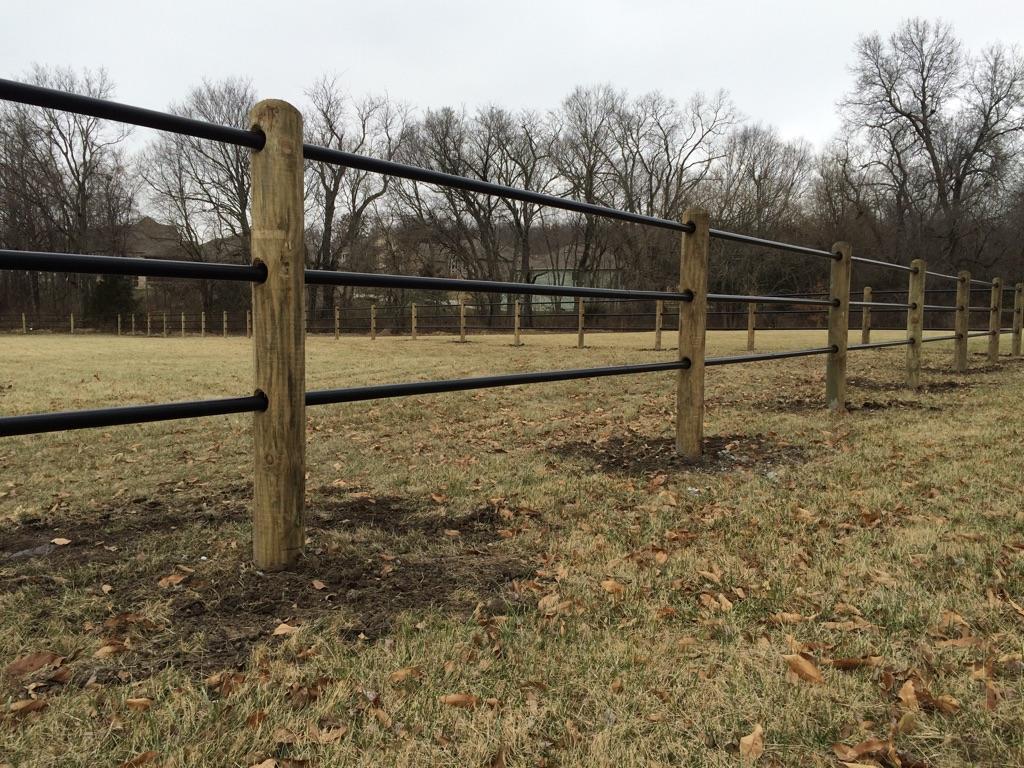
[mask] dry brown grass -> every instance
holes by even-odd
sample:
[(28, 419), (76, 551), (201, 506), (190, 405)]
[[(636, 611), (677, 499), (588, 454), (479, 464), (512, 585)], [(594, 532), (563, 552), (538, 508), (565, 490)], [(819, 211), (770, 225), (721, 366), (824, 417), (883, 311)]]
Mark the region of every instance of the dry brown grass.
[[(275, 758), (280, 765), (737, 765), (741, 738), (764, 727), (762, 765), (838, 765), (834, 744), (882, 743), (851, 762), (932, 766), (1024, 764), (1024, 548), (1020, 456), (1024, 417), (1018, 407), (1024, 369), (1008, 357), (994, 370), (976, 352), (969, 375), (949, 373), (950, 348), (943, 343), (926, 346), (924, 391), (901, 388), (902, 349), (850, 353), (850, 414), (835, 419), (821, 409), (824, 359), (808, 358), (708, 370), (709, 461), (702, 467), (683, 466), (670, 450), (674, 401), (670, 373), (384, 401), (309, 410), (308, 558), (293, 574), (262, 575), (247, 565), (251, 418), (242, 416), (4, 439), (0, 444), (0, 668), (36, 652), (53, 652), (41, 670), (1, 675), (0, 765), (253, 765)], [(246, 339), (0, 338), (7, 364), (0, 375), (0, 412), (11, 413), (242, 394), (251, 390), (251, 349)], [(397, 339), (309, 339), (308, 388), (663, 359), (648, 334), (593, 334), (580, 352), (573, 336), (528, 336), (520, 349), (503, 337)], [(824, 331), (758, 333), (766, 350), (819, 345)], [(738, 352), (746, 334), (710, 333), (709, 355)]]

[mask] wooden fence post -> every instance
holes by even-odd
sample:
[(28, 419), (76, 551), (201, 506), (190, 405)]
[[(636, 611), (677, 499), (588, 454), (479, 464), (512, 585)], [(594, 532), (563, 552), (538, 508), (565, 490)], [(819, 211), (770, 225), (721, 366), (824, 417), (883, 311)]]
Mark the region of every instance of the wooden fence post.
[(521, 346), (520, 334), (521, 312), (520, 300), (516, 300), (514, 306), (514, 346)]
[(460, 342), (466, 342), (466, 325), (465, 302), (464, 296), (459, 298), (459, 318), (460, 338)]
[[(861, 344), (870, 344), (871, 328), (871, 306), (863, 306), (861, 314), (862, 323), (861, 336)], [(863, 302), (868, 303), (872, 302), (872, 287), (864, 287), (863, 292)]]
[(832, 301), (828, 316), (828, 345), (834, 350), (827, 355), (826, 379), (826, 399), (829, 410), (838, 413), (845, 412), (847, 353), (849, 329), (849, 302), (852, 261), (852, 247), (846, 241), (834, 244), (831, 250), (839, 255), (839, 259), (833, 259), (830, 272), (830, 297)]
[(117, 313), (117, 335), (120, 336), (122, 335), (122, 318), (121, 313)]
[(147, 337), (151, 336), (151, 314), (147, 311), (146, 318), (146, 335)]
[(751, 303), (748, 305), (747, 320), (747, 351), (753, 351), (755, 347), (756, 307), (756, 304)]
[(130, 317), (131, 319), (130, 325), (131, 331), (131, 335), (134, 336), (136, 335), (136, 322), (135, 313), (131, 313)]
[(1022, 332), (1024, 332), (1024, 283), (1019, 282), (1015, 285), (1014, 300), (1014, 304), (1012, 328), (1013, 331), (1011, 353), (1015, 357), (1020, 357), (1022, 353)]
[(167, 321), (167, 313), (163, 311), (162, 316), (162, 335), (166, 338), (168, 334)]
[(252, 285), (252, 302), (256, 389), (266, 397), (267, 409), (254, 415), (254, 462), (253, 559), (257, 569), (276, 570), (294, 564), (304, 548), (305, 436), (304, 220), (302, 116), (291, 104), (273, 99), (258, 102), (250, 114), (250, 123), (267, 137), (263, 149), (251, 154), (252, 198), (251, 248), (253, 260), (267, 266), (267, 280)]
[(200, 331), (201, 338), (205, 338), (206, 324), (206, 318), (205, 311), (201, 311), (201, 324)]
[(73, 335), (75, 331), (74, 312), (70, 313), (70, 334)]
[(246, 324), (245, 333), (247, 338), (251, 338), (252, 334), (252, 319), (251, 310), (246, 310)]
[(702, 454), (704, 411), (704, 367), (707, 312), (707, 296), (709, 237), (709, 215), (704, 209), (688, 208), (683, 215), (682, 223), (693, 223), (693, 233), (683, 233), (681, 241), (679, 292), (691, 292), (692, 301), (679, 301), (678, 344), (678, 360), (689, 360), (688, 367), (680, 369), (677, 376), (676, 419), (676, 446), (679, 453), (688, 460), (698, 460)]
[(186, 334), (186, 324), (185, 313), (181, 311), (180, 318), (180, 335), (184, 338)]
[(28, 331), (27, 328), (27, 324), (26, 313), (21, 314), (23, 334), (27, 335)]
[(222, 312), (222, 334), (223, 338), (227, 338), (228, 332), (228, 314), (226, 310)]
[(370, 313), (370, 339), (375, 341), (376, 335), (376, 324), (377, 308), (375, 303), (371, 304)]
[(585, 304), (582, 297), (577, 297), (578, 328), (577, 335), (577, 349), (584, 349), (584, 333), (585, 311)]
[(955, 333), (957, 337), (954, 343), (954, 371), (962, 373), (968, 369), (968, 347), (970, 328), (970, 314), (969, 310), (971, 297), (970, 284), (971, 279), (969, 271), (961, 271), (958, 273), (955, 316)]
[(990, 333), (988, 347), (988, 361), (993, 364), (998, 362), (998, 358), (1000, 346), (1000, 334), (1002, 307), (1002, 278), (995, 277), (992, 282), (990, 309), (990, 318), (989, 329)]
[(337, 341), (340, 337), (340, 308), (336, 305), (334, 308), (334, 336)]
[(915, 259), (910, 263), (913, 270), (909, 277), (908, 296), (908, 303), (912, 306), (907, 311), (907, 338), (911, 343), (906, 346), (906, 385), (913, 389), (919, 389), (920, 383), (925, 295), (926, 271), (926, 262), (922, 259)]
[(662, 347), (662, 336), (663, 316), (664, 304), (663, 300), (660, 299), (656, 301), (655, 314), (655, 351), (661, 351)]
[(417, 308), (415, 303), (411, 303), (411, 339), (416, 341), (417, 335)]

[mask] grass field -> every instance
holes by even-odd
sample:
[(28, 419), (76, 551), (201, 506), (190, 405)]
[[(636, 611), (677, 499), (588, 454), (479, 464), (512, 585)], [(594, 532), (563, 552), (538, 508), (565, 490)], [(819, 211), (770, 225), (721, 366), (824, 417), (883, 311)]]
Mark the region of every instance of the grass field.
[[(903, 348), (850, 353), (849, 414), (836, 418), (823, 410), (823, 357), (708, 369), (707, 461), (687, 467), (673, 453), (674, 379), (665, 374), (499, 389), (308, 410), (308, 556), (292, 573), (262, 574), (248, 566), (252, 417), (239, 416), (2, 439), (0, 450), (0, 766), (733, 766), (1007, 766), (1024, 764), (1024, 500), (1021, 480), (1024, 368), (1009, 356), (989, 367), (977, 339), (968, 375), (951, 374), (949, 343), (926, 345), (923, 391), (902, 388)], [(251, 393), (251, 344), (242, 338), (1, 337), (0, 412), (6, 414)], [(309, 338), (307, 352), (308, 388), (672, 359), (674, 351), (653, 352), (651, 334), (591, 334), (580, 351), (573, 335), (531, 336), (517, 349), (504, 337), (392, 339)], [(763, 350), (823, 345), (824, 331), (758, 333)], [(746, 333), (711, 332), (708, 355), (741, 352)]]

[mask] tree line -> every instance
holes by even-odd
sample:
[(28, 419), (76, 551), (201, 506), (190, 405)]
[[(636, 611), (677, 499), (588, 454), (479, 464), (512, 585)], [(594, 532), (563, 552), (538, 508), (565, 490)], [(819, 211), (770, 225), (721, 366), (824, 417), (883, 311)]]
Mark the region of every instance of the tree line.
[[(513, 110), (492, 104), (472, 109), (445, 107), (418, 110), (380, 95), (352, 96), (335, 77), (321, 77), (307, 90), (302, 110), (307, 142), (673, 220), (689, 205), (707, 207), (717, 228), (826, 248), (836, 239), (849, 240), (858, 255), (904, 264), (919, 256), (940, 272), (964, 269), (1014, 280), (1024, 276), (1024, 165), (1020, 152), (1024, 126), (1024, 64), (1017, 49), (998, 44), (970, 52), (944, 22), (912, 18), (890, 33), (861, 36), (852, 53), (851, 84), (836, 104), (843, 124), (837, 136), (820, 149), (743, 116), (725, 91), (677, 100), (657, 91), (635, 96), (610, 85), (578, 86), (553, 111)], [(87, 117), (0, 102), (0, 245), (17, 249), (125, 255), (133, 225), (143, 213), (172, 226), (180, 257), (200, 261), (248, 262), (250, 183), (248, 149), (161, 133), (139, 150), (128, 127)], [(309, 267), (652, 288), (669, 288), (678, 278), (678, 234), (340, 167), (311, 163), (306, 170), (307, 260)], [(135, 301), (130, 285), (115, 278), (0, 271), (0, 312), (116, 311)], [(722, 292), (761, 293), (817, 291), (824, 287), (828, 269), (787, 254), (716, 241), (711, 288)], [(176, 114), (246, 128), (248, 112), (259, 98), (251, 80), (235, 78), (200, 83), (167, 109)], [(115, 97), (114, 84), (105, 72), (35, 66), (23, 80), (102, 98)], [(189, 294), (207, 312), (238, 308), (248, 301), (245, 286), (203, 282)], [(310, 311), (318, 313), (355, 301), (351, 291), (309, 290)], [(904, 287), (898, 272), (858, 272), (875, 287)], [(162, 296), (181, 305), (184, 288), (165, 285)], [(479, 301), (498, 314), (500, 297), (482, 296)]]

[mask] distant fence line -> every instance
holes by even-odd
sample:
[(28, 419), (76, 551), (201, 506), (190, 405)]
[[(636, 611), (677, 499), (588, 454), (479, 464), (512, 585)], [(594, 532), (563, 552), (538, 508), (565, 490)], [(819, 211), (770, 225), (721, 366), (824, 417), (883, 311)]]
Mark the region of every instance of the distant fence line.
[[(712, 228), (707, 211), (688, 207), (679, 220), (664, 219), (303, 143), (301, 114), (286, 101), (259, 101), (250, 114), (250, 129), (240, 129), (0, 79), (0, 98), (173, 132), (251, 149), (251, 265), (236, 265), (0, 250), (0, 269), (225, 280), (252, 283), (251, 333), (253, 338), (255, 393), (247, 396), (0, 417), (0, 436), (253, 412), (254, 461), (253, 562), (260, 569), (292, 567), (304, 550), (306, 407), (389, 398), (658, 372), (675, 373), (675, 445), (682, 458), (697, 461), (704, 451), (705, 368), (811, 356), (825, 357), (825, 406), (835, 414), (846, 411), (847, 357), (853, 351), (905, 346), (905, 383), (912, 390), (921, 386), (921, 351), (924, 343), (953, 341), (952, 369), (967, 370), (969, 338), (987, 336), (989, 362), (998, 362), (1002, 333), (1012, 332), (1012, 355), (1021, 355), (1024, 284), (1015, 285), (1012, 328), (1003, 328), (1003, 285), (999, 278), (988, 281), (928, 271), (924, 259), (903, 266), (854, 255), (848, 242), (838, 242), (827, 249), (773, 241)], [(302, 269), (304, 225), (303, 184), (304, 161), (319, 162), (668, 230), (680, 235), (678, 291), (586, 287)], [(674, 308), (678, 346), (673, 360), (577, 369), (560, 369), (443, 380), (402, 382), (305, 391), (305, 285), (323, 285), (505, 295), (564, 296), (576, 298), (577, 345), (583, 348), (588, 319), (588, 300), (655, 301), (656, 347), (666, 326), (666, 308)], [(722, 294), (708, 291), (710, 240), (721, 239), (828, 261), (829, 293), (817, 297)], [(706, 332), (720, 304), (742, 304), (748, 323), (748, 346), (754, 348), (758, 312), (780, 307), (827, 313), (827, 344), (815, 348), (706, 357)], [(906, 300), (879, 302), (868, 288), (861, 299), (851, 300), (851, 276), (854, 263), (908, 273)], [(905, 312), (906, 339), (870, 342), (873, 314)], [(927, 304), (926, 279), (955, 281), (954, 303)], [(954, 333), (924, 337), (926, 311), (953, 317)], [(862, 343), (849, 345), (851, 314), (861, 313)], [(982, 286), (989, 294), (988, 307), (971, 305), (972, 286)], [(971, 312), (986, 314), (988, 330), (971, 332)], [(417, 337), (417, 306), (409, 306), (409, 336)], [(513, 316), (515, 342), (521, 342), (521, 313), (517, 304)], [(460, 338), (468, 333), (465, 305), (460, 305)], [(376, 309), (371, 307), (370, 334), (376, 334)], [(179, 333), (186, 333), (187, 318), (179, 316)]]

